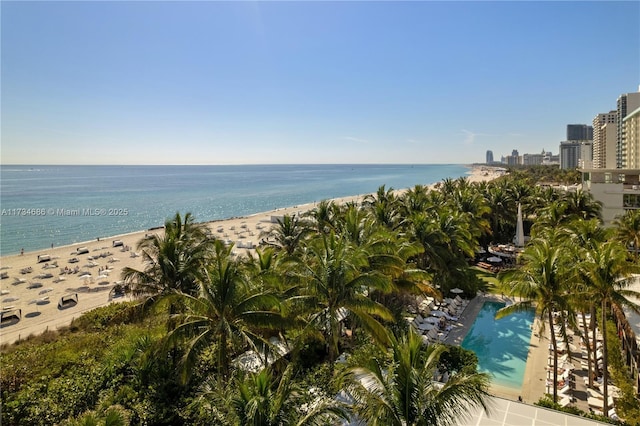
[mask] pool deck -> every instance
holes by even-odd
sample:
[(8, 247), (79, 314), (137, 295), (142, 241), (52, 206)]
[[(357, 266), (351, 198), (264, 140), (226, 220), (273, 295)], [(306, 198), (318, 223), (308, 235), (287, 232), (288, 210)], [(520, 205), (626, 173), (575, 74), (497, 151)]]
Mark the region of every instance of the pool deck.
[[(492, 384), (490, 391), (495, 396), (517, 401), (520, 396), (525, 403), (533, 404), (545, 395), (546, 378), (545, 374), (548, 354), (548, 347), (549, 339), (544, 336), (540, 339), (538, 333), (540, 324), (538, 318), (534, 319), (527, 361), (524, 374), (522, 387), (520, 391)], [(459, 318), (457, 325), (452, 329), (445, 340), (445, 344), (460, 345), (470, 329), (482, 307), (485, 302), (507, 302), (511, 300), (507, 297), (491, 294), (480, 294), (471, 300)]]

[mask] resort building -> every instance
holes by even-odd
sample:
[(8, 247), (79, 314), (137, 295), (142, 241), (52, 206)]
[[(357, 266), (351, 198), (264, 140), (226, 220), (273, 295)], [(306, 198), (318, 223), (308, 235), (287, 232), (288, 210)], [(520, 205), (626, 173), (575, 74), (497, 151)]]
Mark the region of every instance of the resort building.
[(627, 168), (631, 167), (626, 164), (627, 156), (627, 151), (626, 134), (624, 126), (624, 120), (627, 115), (640, 107), (640, 92), (621, 94), (617, 101), (617, 129), (616, 152), (616, 168)]
[(616, 217), (624, 214), (626, 210), (640, 209), (640, 169), (598, 169), (594, 168), (588, 169), (582, 169), (582, 189), (591, 193), (595, 200), (602, 202), (602, 215), (605, 226), (610, 226)]
[(625, 154), (623, 161), (627, 166), (627, 168), (640, 168), (640, 107), (629, 113), (623, 120), (624, 138), (626, 147)]
[(607, 168), (612, 169), (616, 168), (616, 159), (617, 121), (617, 111), (614, 110), (607, 113), (599, 113), (593, 120), (593, 168)]

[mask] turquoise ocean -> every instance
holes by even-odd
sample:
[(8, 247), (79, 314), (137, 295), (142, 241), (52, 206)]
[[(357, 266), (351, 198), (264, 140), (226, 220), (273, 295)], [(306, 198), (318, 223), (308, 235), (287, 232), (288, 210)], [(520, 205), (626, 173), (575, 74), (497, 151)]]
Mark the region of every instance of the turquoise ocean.
[(29, 251), (64, 245), (143, 230), (162, 225), (166, 219), (178, 212), (190, 212), (201, 222), (249, 215), (278, 208), (298, 205), (333, 198), (373, 193), (383, 184), (388, 188), (400, 189), (412, 187), (417, 184), (431, 184), (446, 178), (455, 178), (466, 175), (470, 168), (463, 165), (361, 165), (259, 165), (217, 166), (82, 166), (0, 165), (0, 255), (18, 254), (22, 248)]

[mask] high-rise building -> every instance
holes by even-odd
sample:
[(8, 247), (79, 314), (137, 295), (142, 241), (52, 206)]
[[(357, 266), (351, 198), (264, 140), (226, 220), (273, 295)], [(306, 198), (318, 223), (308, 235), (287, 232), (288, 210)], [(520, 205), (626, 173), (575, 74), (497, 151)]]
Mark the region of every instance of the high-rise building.
[(593, 140), (593, 127), (585, 124), (568, 124), (567, 127), (567, 134), (566, 139), (567, 141), (586, 140)]
[(616, 123), (617, 111), (613, 110), (608, 113), (602, 113), (597, 115), (593, 120), (593, 168), (616, 168), (616, 134), (617, 130)]
[(634, 111), (640, 107), (640, 92), (621, 94), (617, 101), (617, 128), (616, 151), (616, 168), (628, 168), (626, 161), (627, 147), (625, 141), (624, 119), (628, 113)]
[(586, 168), (593, 169), (593, 141), (580, 141), (580, 151), (578, 161), (578, 167), (582, 169)]
[(492, 150), (487, 150), (486, 153), (486, 163), (487, 165), (491, 165), (494, 161), (493, 153)]
[(519, 165), (522, 164), (519, 154), (518, 150), (514, 149), (512, 152), (512, 154), (507, 156), (506, 159), (506, 163), (511, 166), (515, 165)]
[(640, 107), (630, 112), (629, 112), (623, 120), (624, 128), (624, 138), (626, 146), (626, 154), (624, 163), (628, 169), (640, 169)]
[(545, 156), (544, 150), (541, 154), (530, 154), (526, 153), (522, 155), (522, 164), (525, 166), (542, 165), (544, 160)]
[(560, 165), (561, 169), (573, 169), (578, 167), (581, 151), (581, 141), (564, 141), (560, 143), (559, 156), (560, 154)]

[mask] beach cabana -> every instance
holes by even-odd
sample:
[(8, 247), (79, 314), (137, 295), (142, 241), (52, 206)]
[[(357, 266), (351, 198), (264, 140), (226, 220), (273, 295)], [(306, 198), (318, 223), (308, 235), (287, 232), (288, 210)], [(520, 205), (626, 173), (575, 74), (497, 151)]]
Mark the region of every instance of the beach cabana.
[(58, 308), (61, 309), (66, 309), (74, 306), (77, 305), (78, 301), (78, 297), (77, 292), (73, 294), (63, 295), (60, 299), (58, 303)]

